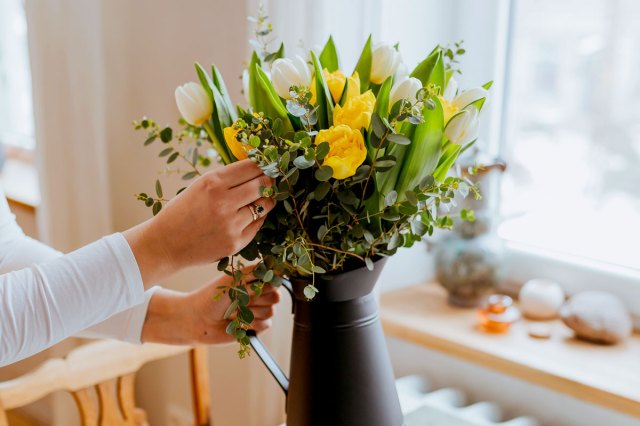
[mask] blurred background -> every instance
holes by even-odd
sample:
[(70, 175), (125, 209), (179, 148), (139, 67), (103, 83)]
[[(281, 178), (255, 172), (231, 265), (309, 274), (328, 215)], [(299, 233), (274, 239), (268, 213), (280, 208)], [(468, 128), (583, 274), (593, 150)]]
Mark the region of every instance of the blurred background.
[[(287, 57), (301, 52), (300, 47), (322, 46), (331, 33), (335, 39), (344, 69), (351, 70), (369, 33), (375, 41), (397, 43), (409, 70), (438, 43), (445, 45), (464, 40), (465, 55), (461, 58), (459, 82), (463, 88), (495, 81), (482, 123), (480, 145), (489, 155), (502, 157), (508, 164), (492, 214), (499, 219), (497, 233), (507, 246), (506, 263), (513, 278), (526, 279), (539, 265), (567, 280), (569, 286), (605, 287), (629, 302), (639, 314), (640, 234), (640, 78), (640, 2), (629, 0), (451, 0), (265, 0), (276, 41), (284, 40)], [(179, 114), (172, 98), (176, 85), (197, 79), (191, 63), (216, 64), (221, 69), (234, 101), (245, 106), (240, 76), (248, 61), (253, 27), (247, 16), (256, 14), (257, 1), (205, 0), (166, 1), (88, 0), (0, 0), (0, 137), (3, 186), (26, 231), (60, 250), (70, 250), (113, 231), (123, 230), (148, 218), (149, 212), (132, 194), (150, 189), (164, 163), (143, 147), (141, 135), (134, 132), (130, 121), (148, 115), (160, 123), (174, 123)], [(628, 419), (514, 379), (391, 339), (390, 347), (398, 373), (427, 370), (436, 383), (459, 386), (474, 396), (500, 401), (507, 410), (530, 413), (551, 424), (627, 424)], [(283, 419), (284, 398), (255, 357), (239, 362), (233, 346), (211, 349), (214, 424), (221, 425), (275, 425)], [(190, 408), (185, 366), (174, 360), (144, 368), (137, 383), (140, 405), (147, 408), (152, 425), (181, 425)], [(428, 279), (433, 276), (432, 258), (422, 244), (394, 257), (382, 277), (382, 292)], [(57, 395), (31, 407), (29, 415), (46, 424), (73, 425), (69, 397)], [(286, 367), (290, 332), (289, 302), (285, 300), (266, 341)], [(184, 272), (162, 285), (188, 291), (214, 277), (215, 267)], [(72, 340), (34, 359), (0, 370), (0, 379), (16, 375), (48, 356), (62, 353), (78, 343)]]

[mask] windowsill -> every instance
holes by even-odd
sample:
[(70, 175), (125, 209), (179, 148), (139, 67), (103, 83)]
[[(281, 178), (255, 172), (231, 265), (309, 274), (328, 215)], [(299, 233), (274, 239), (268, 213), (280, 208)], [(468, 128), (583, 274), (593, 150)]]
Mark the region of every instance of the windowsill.
[(11, 158), (8, 158), (5, 163), (0, 176), (0, 183), (8, 200), (27, 208), (35, 210), (40, 204), (40, 195), (37, 170), (34, 164), (30, 162), (26, 162)]
[(381, 319), (387, 335), (429, 348), (574, 397), (592, 403), (636, 417), (640, 417), (640, 371), (637, 367), (640, 354), (640, 337), (636, 334), (625, 342), (615, 346), (602, 346), (574, 339), (571, 331), (558, 320), (549, 322), (553, 330), (551, 339), (541, 340), (528, 336), (526, 319), (513, 325), (508, 334), (487, 334), (476, 330), (476, 310), (456, 308), (447, 304), (445, 290), (435, 284), (424, 284), (409, 287), (383, 294), (381, 298)]

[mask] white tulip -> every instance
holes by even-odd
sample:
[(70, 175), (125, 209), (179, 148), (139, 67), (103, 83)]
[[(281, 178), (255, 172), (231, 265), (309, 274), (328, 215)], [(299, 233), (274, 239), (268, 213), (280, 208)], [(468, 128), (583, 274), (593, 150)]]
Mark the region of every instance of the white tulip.
[(175, 93), (176, 104), (183, 118), (190, 124), (196, 126), (201, 126), (210, 118), (213, 111), (213, 106), (210, 98), (208, 94), (200, 84), (194, 82), (190, 82), (176, 88)]
[(406, 77), (403, 79), (395, 82), (390, 92), (389, 107), (392, 107), (395, 103), (401, 99), (408, 99), (411, 103), (415, 102), (417, 92), (422, 88), (422, 84), (420, 80), (416, 78), (410, 77), (411, 78)]
[(488, 97), (489, 91), (481, 87), (476, 87), (463, 91), (459, 94), (457, 94), (458, 90), (458, 84), (455, 78), (451, 77), (443, 94), (443, 98), (458, 110), (462, 110), (472, 103), (480, 99)]
[(401, 61), (401, 54), (393, 47), (386, 44), (377, 44), (372, 51), (372, 64), (371, 68), (370, 81), (375, 84), (382, 84), (384, 80), (395, 73)]
[(464, 145), (476, 139), (478, 135), (479, 125), (479, 110), (474, 106), (469, 106), (451, 118), (447, 124), (444, 132), (447, 138), (452, 142), (460, 145)]
[(300, 86), (309, 87), (311, 83), (311, 74), (308, 66), (304, 60), (299, 55), (293, 59), (285, 58), (281, 58), (274, 61), (271, 67), (271, 77), (273, 86), (277, 94), (281, 97), (287, 99), (291, 98), (289, 89), (293, 86)]
[(406, 64), (402, 61), (401, 60), (394, 75), (394, 81), (398, 81), (406, 79), (409, 75), (409, 70)]

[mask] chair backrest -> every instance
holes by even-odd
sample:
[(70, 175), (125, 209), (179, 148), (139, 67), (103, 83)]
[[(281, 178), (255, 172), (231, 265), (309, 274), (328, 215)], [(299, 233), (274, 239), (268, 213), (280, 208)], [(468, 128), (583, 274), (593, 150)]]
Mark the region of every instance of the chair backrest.
[(55, 391), (67, 391), (72, 395), (77, 405), (83, 426), (147, 426), (146, 413), (135, 405), (134, 390), (135, 373), (146, 363), (188, 352), (195, 424), (197, 426), (210, 426), (210, 398), (208, 366), (208, 352), (206, 347), (174, 346), (155, 344), (134, 345), (116, 341), (98, 341), (78, 347), (67, 355), (64, 359), (56, 358), (48, 360), (32, 371), (13, 380), (0, 382), (0, 426), (9, 426), (5, 411), (25, 406)]

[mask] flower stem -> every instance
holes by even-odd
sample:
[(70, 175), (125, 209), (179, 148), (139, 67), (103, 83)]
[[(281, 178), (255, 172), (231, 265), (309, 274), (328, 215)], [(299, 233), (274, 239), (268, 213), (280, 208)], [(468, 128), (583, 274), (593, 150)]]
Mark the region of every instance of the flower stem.
[(208, 122), (203, 123), (203, 127), (209, 136), (216, 150), (222, 159), (226, 166), (232, 162), (228, 153), (225, 147), (217, 137), (216, 137), (212, 127)]

